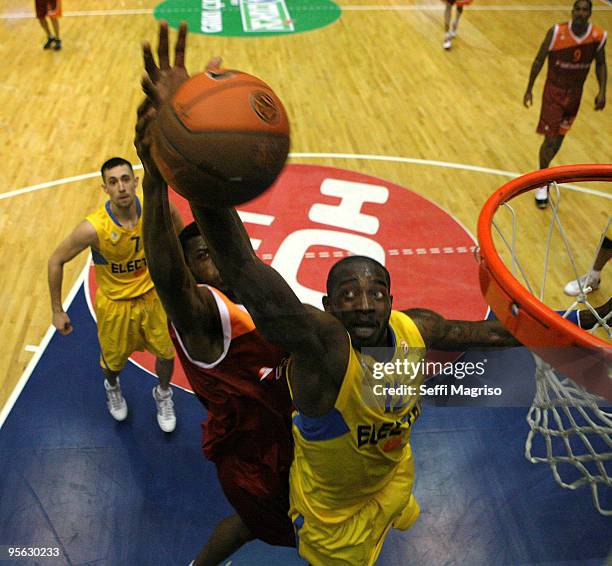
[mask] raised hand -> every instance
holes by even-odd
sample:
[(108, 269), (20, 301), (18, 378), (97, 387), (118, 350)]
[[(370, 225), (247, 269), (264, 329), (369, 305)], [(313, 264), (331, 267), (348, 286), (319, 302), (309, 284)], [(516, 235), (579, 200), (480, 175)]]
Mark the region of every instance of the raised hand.
[[(147, 41), (143, 45), (143, 57), (146, 74), (142, 81), (142, 86), (145, 93), (151, 100), (156, 109), (172, 96), (180, 86), (184, 82), (190, 77), (185, 67), (185, 59), (187, 26), (185, 22), (181, 23), (174, 51), (174, 66), (170, 65), (168, 29), (168, 22), (161, 21), (159, 29), (159, 36), (157, 53), (158, 63), (156, 63), (151, 46)], [(204, 69), (213, 72), (219, 69), (221, 64), (221, 57), (212, 57)]]
[(174, 66), (170, 66), (169, 52), (168, 23), (163, 21), (159, 27), (159, 37), (157, 53), (159, 63), (156, 63), (152, 52), (151, 45), (147, 42), (143, 44), (143, 56), (146, 75), (142, 81), (142, 86), (145, 93), (151, 100), (155, 108), (159, 108), (164, 101), (170, 98), (183, 82), (189, 79), (189, 75), (184, 65), (186, 44), (187, 26), (185, 22), (181, 23), (175, 47), (175, 57)]

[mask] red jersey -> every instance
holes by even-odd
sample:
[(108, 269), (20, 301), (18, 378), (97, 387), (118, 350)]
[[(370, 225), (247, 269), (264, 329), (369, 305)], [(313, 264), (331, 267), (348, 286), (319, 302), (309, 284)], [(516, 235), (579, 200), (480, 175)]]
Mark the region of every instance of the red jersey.
[(170, 334), (186, 376), (195, 394), (208, 410), (208, 419), (203, 424), (203, 449), (207, 458), (214, 461), (230, 453), (236, 458), (260, 463), (274, 470), (289, 468), (293, 455), (291, 429), (292, 405), (286, 381), (282, 376), (281, 366), (286, 354), (266, 340), (257, 330), (248, 312), (240, 305), (236, 305), (217, 289), (207, 286), (215, 299), (221, 320), (223, 335), (223, 351), (219, 359), (212, 363), (206, 363), (193, 359), (187, 352), (176, 329), (170, 323)]
[(596, 52), (604, 48), (607, 37), (607, 32), (596, 26), (589, 24), (587, 30), (583, 36), (579, 37), (575, 36), (571, 28), (571, 22), (554, 25), (552, 40), (548, 50), (548, 69), (547, 80), (558, 88), (581, 90)]

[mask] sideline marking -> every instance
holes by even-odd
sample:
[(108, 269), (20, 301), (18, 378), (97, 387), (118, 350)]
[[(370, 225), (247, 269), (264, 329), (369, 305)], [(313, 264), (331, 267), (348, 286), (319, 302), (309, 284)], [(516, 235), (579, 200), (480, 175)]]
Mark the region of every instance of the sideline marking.
[[(50, 325), (46, 332), (37, 349), (8, 398), (4, 406), (0, 411), (0, 430), (21, 393), (47, 347), (56, 330), (54, 326)], [(85, 266), (76, 280), (63, 303), (63, 310), (67, 311), (78, 292), (81, 285), (83, 285), (89, 272), (89, 257)]]
[[(431, 160), (394, 156), (334, 153), (321, 153), (299, 152), (289, 154), (289, 158), (322, 158), (384, 161), (422, 165), (492, 174), (513, 178), (520, 177), (524, 173), (519, 173), (465, 164)], [(94, 178), (100, 175), (99, 171), (65, 178), (30, 186), (0, 194), (0, 200), (6, 199), (63, 184)], [(612, 199), (612, 194), (607, 193), (574, 185), (564, 184), (562, 186), (574, 191), (610, 199)], [(142, 164), (132, 166), (134, 170), (142, 170)]]

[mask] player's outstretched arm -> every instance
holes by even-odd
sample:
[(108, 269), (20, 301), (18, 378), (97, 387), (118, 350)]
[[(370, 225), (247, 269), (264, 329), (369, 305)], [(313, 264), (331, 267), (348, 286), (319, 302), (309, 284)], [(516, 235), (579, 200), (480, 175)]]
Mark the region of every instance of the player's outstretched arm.
[[(249, 238), (234, 209), (213, 209), (197, 208), (192, 205), (194, 215), (209, 247), (210, 252), (225, 284), (233, 290), (244, 304), (259, 330), (267, 339), (276, 343), (293, 354), (292, 386), (296, 402), (307, 415), (322, 414), (332, 408), (343, 374), (348, 353), (348, 337), (340, 322), (332, 316), (302, 304), (287, 284), (276, 271), (259, 260), (253, 252)], [(184, 66), (186, 25), (181, 24), (175, 50), (175, 64), (170, 66), (167, 24), (161, 22), (159, 34), (158, 63), (156, 63), (149, 44), (142, 46), (147, 75), (143, 81), (143, 89), (155, 109), (159, 108), (189, 76)], [(213, 58), (208, 62), (207, 69), (218, 67), (221, 59)]]
[(403, 312), (413, 319), (426, 343), (427, 348), (449, 351), (465, 350), (483, 347), (513, 347), (522, 345), (498, 320), (469, 321), (449, 320), (439, 314), (427, 309), (411, 309)]
[(225, 284), (232, 288), (253, 319), (258, 330), (269, 340), (292, 354), (292, 364), (289, 374), (294, 401), (303, 413), (312, 417), (324, 415), (333, 409), (341, 385), (349, 354), (349, 343), (346, 331), (340, 322), (330, 314), (302, 304), (289, 286), (277, 271), (257, 258), (252, 249), (249, 238), (236, 211), (230, 208), (210, 209), (192, 205), (192, 210), (202, 232), (207, 240), (212, 257)]
[(211, 295), (198, 291), (197, 284), (186, 263), (176, 232), (183, 224), (168, 198), (168, 188), (151, 156), (151, 121), (155, 112), (147, 98), (139, 107), (136, 127), (135, 146), (144, 169), (143, 188), (144, 201), (143, 214), (143, 239), (148, 269), (164, 308), (176, 327), (183, 332), (187, 333), (195, 328), (202, 329), (212, 324), (212, 316), (216, 314)]
[(96, 250), (98, 246), (98, 239), (97, 234), (92, 224), (85, 220), (78, 225), (73, 231), (54, 251), (48, 261), (48, 282), (50, 294), (52, 311), (52, 323), (63, 336), (69, 334), (73, 329), (70, 318), (63, 309), (61, 297), (63, 277), (63, 266), (82, 251), (89, 247)]
[(527, 87), (523, 98), (523, 102), (526, 107), (532, 106), (533, 96), (532, 92), (535, 81), (540, 72), (543, 65), (546, 59), (553, 36), (554, 28), (550, 28), (545, 37), (533, 62)]
[[(330, 392), (341, 382), (348, 356), (348, 341), (347, 334), (340, 322), (329, 314), (302, 304), (291, 288), (276, 270), (262, 262), (254, 253), (247, 233), (236, 211), (232, 208), (210, 209), (192, 204), (192, 210), (199, 226), (206, 238), (214, 261), (225, 283), (234, 290), (252, 317), (258, 330), (268, 339), (293, 354), (293, 360), (301, 375), (311, 376), (307, 385), (302, 380), (297, 384), (300, 389), (307, 388), (316, 401), (329, 386)], [(298, 390), (297, 395), (302, 398), (301, 408), (305, 410), (304, 397), (310, 398), (310, 394)]]
[[(483, 347), (514, 347), (522, 345), (498, 320), (471, 321), (449, 320), (439, 314), (427, 309), (411, 309), (403, 312), (411, 317), (419, 329), (428, 348), (450, 351), (473, 349)], [(593, 313), (588, 310), (582, 310), (575, 321), (581, 328), (590, 329), (596, 324), (597, 319)], [(600, 318), (606, 317), (612, 309), (612, 298), (605, 303), (595, 309)]]

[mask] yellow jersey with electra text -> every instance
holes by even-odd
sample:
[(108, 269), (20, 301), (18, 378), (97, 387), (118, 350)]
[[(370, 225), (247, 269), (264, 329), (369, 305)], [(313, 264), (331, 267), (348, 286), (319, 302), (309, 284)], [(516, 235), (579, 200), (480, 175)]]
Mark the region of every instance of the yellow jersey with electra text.
[[(419, 389), (424, 380), (423, 367), (426, 347), (418, 328), (410, 317), (398, 311), (392, 311), (389, 322), (390, 345), (369, 356), (365, 348), (360, 351), (351, 346), (349, 359), (341, 387), (333, 410), (325, 416), (312, 418), (295, 411), (293, 418), (293, 433), (295, 445), (295, 456), (291, 471), (291, 516), (294, 521), (301, 515), (308, 523), (308, 517), (323, 524), (337, 524), (348, 520), (370, 501), (396, 481), (396, 471), (410, 469), (413, 465), (410, 438), (411, 426), (420, 414)], [(412, 477), (404, 477), (394, 499), (394, 509), (384, 510), (390, 517), (401, 512), (411, 501)]]
[(140, 201), (136, 196), (136, 203), (138, 214), (138, 222), (132, 230), (124, 228), (112, 211), (110, 201), (93, 213), (87, 216), (86, 220), (91, 223), (97, 233), (99, 245), (98, 250), (92, 250), (97, 284), (100, 290), (109, 300), (122, 300), (136, 298), (153, 288), (153, 283), (150, 277), (145, 256), (142, 235), (142, 207)]

